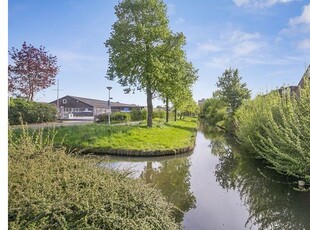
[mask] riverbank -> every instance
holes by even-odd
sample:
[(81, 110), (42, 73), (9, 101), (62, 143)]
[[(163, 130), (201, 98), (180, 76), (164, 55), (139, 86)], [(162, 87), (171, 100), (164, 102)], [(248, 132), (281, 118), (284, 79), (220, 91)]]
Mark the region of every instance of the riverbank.
[(55, 145), (64, 146), (70, 151), (75, 151), (79, 153), (109, 154), (113, 155), (142, 156), (156, 156), (171, 155), (188, 152), (192, 150), (194, 146), (197, 127), (197, 118), (187, 118), (185, 119), (167, 123), (159, 120), (154, 122), (154, 128), (147, 128), (147, 126), (142, 124), (132, 125), (109, 126), (101, 124), (93, 124), (79, 125), (64, 127), (55, 127), (56, 134), (54, 139)]

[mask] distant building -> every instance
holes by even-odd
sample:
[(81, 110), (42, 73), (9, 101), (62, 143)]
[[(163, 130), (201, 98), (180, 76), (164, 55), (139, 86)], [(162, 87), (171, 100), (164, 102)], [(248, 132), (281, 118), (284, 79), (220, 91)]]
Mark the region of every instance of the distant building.
[(198, 100), (198, 104), (201, 108), (202, 107), (206, 100), (205, 99), (205, 98), (200, 99), (202, 100)]
[(141, 109), (145, 107), (133, 104), (128, 104), (117, 102), (110, 102), (111, 108), (109, 106), (107, 101), (100, 100), (73, 96), (68, 95), (58, 99), (58, 104), (56, 99), (49, 103), (59, 107), (59, 117), (62, 119), (72, 119), (76, 118), (85, 119), (93, 119), (96, 115), (104, 113), (115, 112), (129, 112), (133, 109)]
[(310, 64), (307, 69), (299, 82), (297, 86), (293, 86), (283, 87), (278, 90), (280, 94), (289, 93), (292, 95), (296, 94), (298, 98), (299, 96), (300, 98), (300, 88), (303, 88), (304, 86), (304, 79), (306, 78), (310, 79)]

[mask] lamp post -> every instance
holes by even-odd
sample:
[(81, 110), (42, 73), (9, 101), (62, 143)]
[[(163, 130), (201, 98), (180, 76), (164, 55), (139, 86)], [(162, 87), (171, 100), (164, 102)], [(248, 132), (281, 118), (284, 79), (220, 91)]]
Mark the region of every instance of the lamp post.
[(106, 88), (109, 90), (108, 105), (109, 109), (108, 114), (108, 123), (110, 126), (110, 120), (111, 110), (110, 99), (112, 99), (110, 96), (110, 91), (112, 88), (113, 87), (109, 86)]

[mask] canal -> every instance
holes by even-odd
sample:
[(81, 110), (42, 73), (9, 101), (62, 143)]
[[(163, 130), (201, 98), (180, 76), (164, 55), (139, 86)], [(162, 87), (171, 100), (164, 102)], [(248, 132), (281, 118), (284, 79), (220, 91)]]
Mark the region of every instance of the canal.
[(225, 137), (219, 135), (215, 135), (200, 129), (197, 133), (195, 150), (191, 153), (172, 157), (146, 158), (111, 157), (105, 165), (120, 170), (130, 170), (133, 177), (141, 178), (161, 191), (165, 198), (176, 206), (174, 213), (175, 219), (182, 224), (183, 228), (192, 230), (209, 229), (213, 230), (222, 229), (282, 229), (310, 229), (310, 192), (304, 192), (296, 191), (296, 184), (286, 177), (274, 172), (259, 161), (246, 157), (247, 154), (242, 154), (226, 143)]

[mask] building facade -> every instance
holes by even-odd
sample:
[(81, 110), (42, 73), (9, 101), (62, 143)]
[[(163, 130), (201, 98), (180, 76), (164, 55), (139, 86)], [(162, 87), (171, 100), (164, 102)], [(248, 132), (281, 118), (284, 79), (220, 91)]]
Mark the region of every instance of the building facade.
[(79, 119), (77, 118), (84, 119), (93, 119), (96, 115), (117, 112), (129, 112), (133, 109), (141, 109), (145, 107), (133, 104), (128, 104), (117, 102), (110, 102), (110, 106), (108, 105), (108, 101), (86, 98), (79, 97), (67, 95), (49, 103), (55, 105), (58, 109), (58, 117), (61, 119)]

